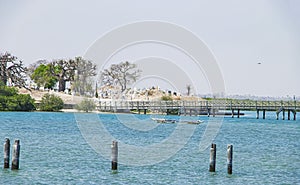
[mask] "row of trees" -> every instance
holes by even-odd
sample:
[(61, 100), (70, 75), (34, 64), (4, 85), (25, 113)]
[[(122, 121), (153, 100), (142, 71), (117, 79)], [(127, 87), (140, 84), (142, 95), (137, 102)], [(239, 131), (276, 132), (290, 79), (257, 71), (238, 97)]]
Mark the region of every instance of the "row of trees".
[[(91, 78), (97, 75), (96, 71), (97, 67), (92, 61), (80, 57), (76, 57), (73, 59), (61, 59), (50, 61), (44, 60), (40, 60), (26, 67), (23, 64), (17, 57), (7, 53), (0, 53), (0, 81), (5, 85), (9, 83), (11, 86), (26, 87), (25, 81), (25, 77), (28, 76), (34, 81), (38, 88), (43, 87), (49, 89), (53, 89), (58, 82), (58, 91), (65, 91), (66, 87), (66, 82), (70, 81), (72, 90), (81, 95), (93, 92), (93, 82)], [(127, 61), (117, 64), (113, 64), (108, 68), (100, 71), (100, 84), (108, 86), (119, 86), (122, 92), (127, 89), (128, 85), (136, 81), (140, 75), (141, 70), (138, 70), (136, 65)]]
[(83, 59), (82, 57), (77, 57), (74, 59), (65, 60), (63, 59), (55, 60), (51, 62), (44, 60), (37, 61), (36, 63), (30, 65), (28, 69), (28, 73), (33, 81), (37, 84), (38, 87), (45, 87), (51, 90), (58, 81), (59, 86), (58, 87), (58, 91), (65, 91), (66, 86), (66, 82), (68, 81), (72, 82), (72, 86), (73, 90), (79, 93), (83, 96), (85, 92), (90, 92), (92, 89), (92, 84), (90, 78), (96, 75), (96, 65), (91, 62), (91, 61)]

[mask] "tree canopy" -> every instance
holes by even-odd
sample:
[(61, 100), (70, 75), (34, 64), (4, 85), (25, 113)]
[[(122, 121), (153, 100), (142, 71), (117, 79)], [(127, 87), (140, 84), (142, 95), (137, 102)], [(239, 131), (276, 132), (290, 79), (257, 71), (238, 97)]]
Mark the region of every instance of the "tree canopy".
[(126, 61), (127, 62), (122, 62), (118, 64), (112, 64), (109, 69), (104, 69), (101, 73), (101, 79), (103, 84), (106, 85), (116, 86), (116, 85), (120, 87), (122, 92), (126, 90), (128, 85), (132, 84), (134, 82), (139, 78), (140, 74), (141, 71), (137, 69), (137, 65)]
[(51, 74), (50, 68), (50, 64), (44, 65), (46, 64), (41, 64), (35, 69), (31, 75), (31, 79), (36, 83), (38, 87), (42, 87), (50, 89), (52, 89), (56, 83), (58, 81), (56, 77)]
[(7, 53), (1, 53), (0, 56), (0, 81), (5, 85), (7, 85), (8, 80), (11, 84), (11, 85), (19, 87), (25, 87), (25, 79), (24, 81), (25, 75), (25, 71), (26, 69), (23, 64), (22, 61), (17, 61), (17, 57), (10, 54), (11, 53), (5, 52)]

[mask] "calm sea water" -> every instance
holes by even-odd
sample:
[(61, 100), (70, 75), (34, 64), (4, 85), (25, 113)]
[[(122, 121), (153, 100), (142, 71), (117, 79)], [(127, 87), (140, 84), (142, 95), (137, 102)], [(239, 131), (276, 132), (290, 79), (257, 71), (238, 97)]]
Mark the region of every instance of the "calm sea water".
[[(199, 152), (199, 143), (207, 125), (208, 117), (187, 117), (183, 119), (201, 119), (205, 122), (197, 126), (193, 135), (185, 146), (173, 156), (167, 160), (156, 164), (144, 166), (135, 166), (120, 164), (117, 173), (112, 173), (110, 160), (103, 157), (89, 146), (84, 139), (78, 127), (73, 113), (26, 113), (0, 112), (0, 137), (4, 144), (5, 137), (9, 137), (12, 141), (17, 138), (21, 140), (21, 149), (20, 170), (14, 171), (3, 169), (3, 161), (1, 159), (0, 184), (300, 184), (300, 121), (275, 120), (275, 112), (267, 113), (267, 119), (255, 119), (255, 112), (246, 112), (246, 115), (240, 118), (224, 118), (222, 126), (214, 140), (217, 145), (217, 158), (216, 173), (209, 173), (209, 149)], [(157, 143), (166, 138), (174, 131), (176, 124), (162, 124), (149, 131), (138, 131), (127, 127), (117, 119), (116, 115), (106, 114), (99, 114), (107, 130), (118, 139), (141, 147), (145, 143)], [(226, 162), (226, 144), (233, 144), (234, 149), (233, 164), (233, 175), (227, 175)], [(154, 124), (150, 115), (135, 115), (133, 120), (137, 119), (144, 123)], [(132, 115), (125, 116), (122, 121), (131, 121)], [(178, 116), (170, 116), (171, 119), (178, 119)], [(0, 157), (4, 156), (1, 148)], [(192, 126), (187, 124), (186, 127)]]

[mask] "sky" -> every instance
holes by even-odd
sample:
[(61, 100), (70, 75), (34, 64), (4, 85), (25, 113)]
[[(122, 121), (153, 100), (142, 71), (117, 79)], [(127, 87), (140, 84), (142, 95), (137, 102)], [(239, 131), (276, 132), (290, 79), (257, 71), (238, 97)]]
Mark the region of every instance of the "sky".
[[(229, 95), (236, 94), (246, 95), (291, 97), (300, 95), (299, 75), (300, 69), (300, 0), (224, 0), (198, 0), (184, 1), (167, 0), (163, 1), (155, 0), (148, 1), (134, 0), (112, 0), (108, 1), (100, 0), (89, 0), (85, 1), (71, 0), (26, 0), (22, 1), (14, 0), (0, 0), (0, 52), (8, 51), (22, 60), (27, 65), (41, 59), (73, 58), (77, 56), (86, 56), (90, 49), (105, 35), (116, 29), (129, 24), (148, 21), (156, 21), (173, 24), (182, 28), (194, 35), (208, 48), (207, 53), (213, 55), (218, 67), (216, 76), (219, 69), (224, 81), (225, 94)], [(211, 93), (213, 84), (205, 67), (196, 67), (195, 61), (180, 48), (160, 42), (143, 42), (130, 45), (116, 51), (105, 61), (95, 61), (103, 68), (112, 63), (116, 63), (127, 60), (135, 63), (142, 68), (143, 74), (141, 79), (135, 85), (146, 86), (157, 85), (173, 88), (183, 93), (187, 84), (191, 84), (194, 93), (200, 94)]]

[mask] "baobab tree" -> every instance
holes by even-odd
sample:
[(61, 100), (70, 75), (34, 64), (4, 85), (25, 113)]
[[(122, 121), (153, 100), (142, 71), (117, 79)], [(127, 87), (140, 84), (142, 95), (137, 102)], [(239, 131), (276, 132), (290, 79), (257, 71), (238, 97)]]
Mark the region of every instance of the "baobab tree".
[(122, 62), (118, 64), (113, 64), (107, 69), (103, 69), (105, 70), (101, 71), (101, 79), (103, 84), (108, 85), (117, 85), (121, 87), (121, 92), (125, 91), (126, 90), (128, 85), (136, 81), (140, 75), (141, 72), (142, 71), (137, 69), (137, 65), (126, 61), (127, 62)]
[(96, 76), (96, 66), (92, 61), (84, 59), (81, 57), (77, 57), (75, 58), (76, 66), (76, 70), (75, 74), (74, 81), (72, 84), (72, 87), (75, 92), (79, 92), (80, 95), (84, 95), (86, 93), (93, 93), (90, 91), (93, 91), (93, 81), (91, 78), (91, 77)]
[(0, 81), (5, 85), (7, 85), (7, 82), (10, 81), (13, 86), (21, 87), (25, 87), (25, 82), (24, 77), (25, 79), (25, 73), (26, 69), (23, 64), (22, 61), (18, 61), (17, 57), (10, 54), (11, 53), (6, 52), (6, 53), (3, 54), (2, 52), (0, 55)]
[(65, 85), (67, 81), (73, 81), (74, 79), (75, 72), (76, 68), (76, 64), (75, 60), (70, 59), (68, 60), (60, 59), (58, 60), (54, 60), (54, 61), (50, 63), (50, 73), (57, 78), (59, 85), (58, 91), (65, 91)]

